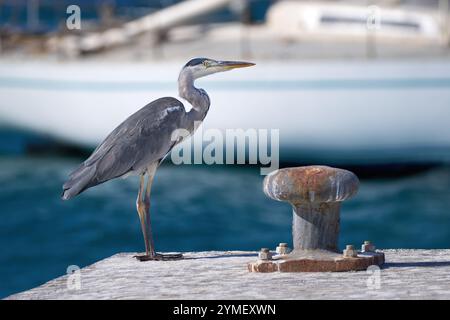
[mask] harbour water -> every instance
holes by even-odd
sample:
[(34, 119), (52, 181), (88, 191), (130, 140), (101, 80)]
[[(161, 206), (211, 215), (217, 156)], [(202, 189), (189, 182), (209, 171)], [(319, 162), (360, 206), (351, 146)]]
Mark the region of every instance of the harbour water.
[[(82, 159), (58, 157), (32, 157), (18, 154), (0, 156), (0, 297), (34, 287), (65, 273), (68, 266), (75, 265), (82, 267), (119, 252), (143, 251), (143, 241), (134, 205), (138, 182), (136, 177), (115, 180), (87, 191), (69, 202), (60, 201), (61, 186), (68, 174)], [(259, 175), (259, 168), (188, 165), (181, 166), (165, 165), (158, 171), (153, 189), (152, 214), (156, 246), (159, 251), (246, 250), (256, 250), (262, 247), (274, 248), (278, 242), (291, 242), (291, 210), (287, 204), (275, 202), (265, 197), (261, 189), (263, 176)], [(359, 245), (363, 240), (371, 240), (380, 248), (446, 248), (450, 242), (450, 167), (443, 166), (422, 173), (395, 179), (362, 179), (359, 193), (355, 198), (344, 203), (342, 212), (340, 246), (347, 244)]]

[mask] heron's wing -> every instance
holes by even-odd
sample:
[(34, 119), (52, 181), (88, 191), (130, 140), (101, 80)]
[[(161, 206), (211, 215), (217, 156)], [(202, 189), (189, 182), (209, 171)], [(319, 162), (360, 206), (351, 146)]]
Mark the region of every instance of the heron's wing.
[(63, 196), (72, 197), (91, 187), (126, 174), (132, 171), (138, 171), (145, 170), (148, 165), (163, 158), (170, 150), (174, 144), (171, 138), (172, 133), (182, 125), (186, 113), (183, 105), (178, 99), (168, 97), (153, 101), (132, 115), (110, 133), (104, 141), (98, 146), (90, 157), (77, 169), (71, 174), (69, 179), (63, 187), (65, 191)]

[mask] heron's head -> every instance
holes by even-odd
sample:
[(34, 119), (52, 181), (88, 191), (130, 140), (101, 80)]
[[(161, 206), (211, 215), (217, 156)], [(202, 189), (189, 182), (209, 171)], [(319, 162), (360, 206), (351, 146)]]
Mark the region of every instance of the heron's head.
[(196, 79), (212, 74), (216, 73), (230, 70), (238, 68), (249, 67), (255, 65), (254, 63), (238, 61), (219, 61), (211, 59), (205, 58), (195, 58), (191, 60), (183, 67), (182, 72), (189, 72), (195, 80)]

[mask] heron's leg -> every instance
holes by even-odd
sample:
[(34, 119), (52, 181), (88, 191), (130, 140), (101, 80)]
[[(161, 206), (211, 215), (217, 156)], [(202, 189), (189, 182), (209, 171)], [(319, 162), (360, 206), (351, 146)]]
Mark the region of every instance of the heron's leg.
[(147, 252), (147, 255), (150, 255), (153, 259), (156, 255), (154, 245), (150, 215), (150, 198), (151, 188), (153, 183), (153, 179), (157, 169), (157, 165), (152, 165), (147, 171), (148, 178), (144, 196), (143, 200), (145, 217), (145, 229), (147, 236), (147, 244), (149, 248), (149, 252)]
[(147, 169), (148, 180), (147, 178), (147, 184), (145, 190), (144, 189), (145, 180), (144, 179), (144, 175), (141, 176), (140, 187), (137, 202), (138, 211), (141, 222), (141, 226), (144, 236), (146, 247), (146, 256), (136, 256), (140, 261), (157, 260), (177, 260), (182, 258), (182, 254), (156, 254), (153, 239), (152, 232), (150, 214), (150, 198), (153, 181), (156, 171), (158, 164), (154, 164)]
[(151, 189), (153, 184), (153, 180), (159, 164), (155, 164), (148, 168), (147, 172), (148, 176), (147, 184), (145, 192), (144, 201), (146, 212), (146, 222), (148, 233), (149, 244), (151, 249), (151, 254), (149, 260), (177, 260), (182, 258), (182, 254), (160, 254), (155, 252), (153, 239), (152, 232), (150, 214), (150, 201)]
[(137, 209), (141, 225), (142, 233), (143, 233), (146, 251), (146, 255), (144, 256), (137, 257), (138, 259), (143, 260), (143, 258), (155, 258), (155, 253), (153, 245), (153, 241), (150, 227), (149, 214), (149, 208), (150, 204), (147, 198), (146, 202), (146, 189), (144, 188), (145, 184), (145, 173), (142, 173), (140, 179), (140, 185), (138, 194), (136, 202)]

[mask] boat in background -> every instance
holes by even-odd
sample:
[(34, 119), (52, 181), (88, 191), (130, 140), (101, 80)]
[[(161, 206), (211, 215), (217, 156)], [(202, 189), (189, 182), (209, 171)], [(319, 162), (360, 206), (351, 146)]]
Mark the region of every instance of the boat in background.
[[(5, 57), (0, 60), (0, 121), (5, 125), (18, 127), (49, 135), (67, 143), (92, 148), (124, 119), (154, 99), (164, 96), (177, 96), (176, 80), (181, 66), (194, 55), (223, 59), (248, 59), (257, 63), (256, 67), (230, 74), (219, 74), (197, 82), (210, 94), (212, 105), (203, 129), (280, 129), (280, 159), (295, 161), (308, 158), (360, 162), (388, 163), (397, 161), (450, 162), (450, 60), (448, 54), (448, 13), (444, 16), (434, 8), (423, 10), (379, 6), (381, 21), (370, 15), (375, 8), (355, 4), (314, 2), (279, 1), (268, 9), (266, 22), (255, 26), (237, 22), (223, 24), (193, 25), (185, 21), (232, 3), (226, 0), (216, 0), (205, 5), (204, 1), (188, 0), (105, 31), (81, 33), (77, 37), (51, 36), (46, 43), (58, 53), (47, 53), (46, 59)], [(163, 42), (146, 41), (163, 28), (167, 40)], [(367, 28), (373, 17), (378, 28)], [(57, 55), (70, 50), (70, 59)], [(91, 50), (91, 54), (81, 59), (77, 55)]]
[(302, 41), (309, 38), (336, 39), (351, 41), (359, 38), (364, 40), (369, 36), (377, 37), (377, 41), (394, 42), (409, 42), (429, 44), (435, 44), (445, 40), (442, 28), (445, 18), (440, 11), (429, 8), (410, 6), (406, 8), (386, 6), (377, 6), (375, 1), (372, 5), (349, 3), (345, 1), (325, 2), (280, 1), (272, 6), (267, 15), (267, 23), (279, 36), (285, 39)]
[[(279, 129), (281, 154), (301, 154), (305, 150), (315, 150), (327, 157), (333, 157), (333, 151), (349, 151), (347, 155), (357, 162), (370, 154), (382, 161), (391, 161), (400, 155), (405, 159), (420, 161), (435, 155), (430, 149), (450, 150), (450, 61), (409, 61), (405, 62), (373, 61), (288, 63), (274, 63), (255, 60), (257, 67), (231, 74), (219, 74), (204, 81), (200, 78), (197, 85), (206, 89), (213, 101), (203, 129)], [(47, 134), (69, 143), (91, 147), (98, 143), (125, 118), (154, 99), (164, 96), (177, 96), (176, 78), (183, 61), (173, 63), (144, 64), (138, 63), (101, 63), (77, 62), (60, 64), (50, 63), (12, 63), (0, 65), (0, 115), (2, 123)], [(425, 147), (424, 159), (417, 158), (417, 151)], [(416, 150), (407, 154), (401, 150)]]

